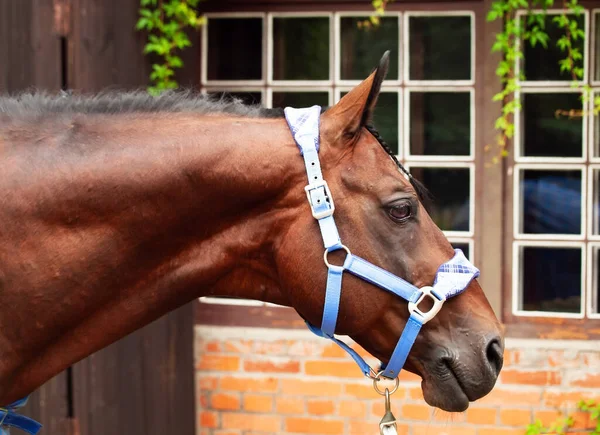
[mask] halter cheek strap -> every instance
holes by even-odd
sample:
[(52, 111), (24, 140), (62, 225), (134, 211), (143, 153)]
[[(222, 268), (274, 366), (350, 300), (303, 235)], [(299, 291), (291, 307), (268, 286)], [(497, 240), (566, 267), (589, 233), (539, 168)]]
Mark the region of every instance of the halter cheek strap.
[[(470, 282), (479, 275), (479, 270), (468, 261), (460, 250), (455, 250), (455, 255), (450, 261), (441, 265), (436, 275), (433, 287), (418, 288), (401, 278), (353, 254), (341, 241), (333, 216), (335, 207), (330, 189), (323, 177), (318, 156), (319, 144), (320, 105), (302, 109), (285, 108), (284, 112), (290, 129), (304, 159), (309, 184), (305, 188), (312, 215), (318, 222), (324, 245), (324, 262), (328, 269), (323, 317), (320, 328), (307, 323), (308, 328), (315, 334), (332, 340), (350, 354), (365, 375), (372, 377), (375, 373), (364, 360), (352, 349), (334, 336), (340, 304), (343, 274), (346, 271), (407, 301), (410, 316), (388, 363), (381, 372), (387, 378), (396, 378), (403, 366), (422, 326), (434, 317), (440, 310), (445, 300), (464, 291)], [(338, 250), (345, 250), (346, 258), (342, 266), (331, 265), (328, 260), (328, 253)], [(425, 298), (431, 298), (432, 308), (424, 313), (417, 307)]]

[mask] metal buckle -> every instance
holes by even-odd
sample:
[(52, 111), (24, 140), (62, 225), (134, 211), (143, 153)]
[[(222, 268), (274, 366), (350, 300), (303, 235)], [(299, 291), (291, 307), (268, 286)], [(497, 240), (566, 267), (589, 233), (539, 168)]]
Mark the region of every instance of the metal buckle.
[[(335, 208), (331, 192), (326, 181), (322, 180), (306, 185), (305, 190), (309, 204), (311, 207), (311, 211), (314, 218), (318, 220), (333, 215)], [(318, 212), (315, 210), (315, 206), (312, 202), (311, 191), (321, 188), (322, 187), (325, 191), (325, 200), (328, 200), (329, 209)], [(316, 205), (320, 205), (320, 203)]]
[[(433, 291), (433, 287), (427, 286), (420, 289), (422, 293), (416, 302), (408, 302), (408, 309), (411, 315), (416, 314), (422, 318), (422, 324), (426, 323), (434, 317), (441, 309), (446, 299), (439, 299), (438, 295)], [(427, 296), (432, 299), (433, 305), (428, 312), (424, 313), (417, 307), (423, 300)]]

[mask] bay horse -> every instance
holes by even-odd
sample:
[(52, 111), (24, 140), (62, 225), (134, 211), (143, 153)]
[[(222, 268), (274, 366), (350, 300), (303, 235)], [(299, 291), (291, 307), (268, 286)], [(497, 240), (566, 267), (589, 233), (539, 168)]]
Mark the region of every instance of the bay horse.
[[(27, 395), (65, 368), (182, 305), (202, 296), (217, 295), (254, 299), (292, 307), (311, 325), (322, 321), (327, 275), (319, 229), (306, 203), (306, 169), (282, 111), (172, 92), (156, 97), (134, 92), (64, 97), (35, 93), (0, 98), (0, 292), (3, 309), (0, 314), (0, 404), (8, 404)], [(353, 252), (420, 288), (433, 284), (439, 266), (453, 257), (455, 251), (424, 208), (421, 185), (407, 174), (370, 123), (388, 63), (386, 55), (372, 74), (334, 105), (319, 113), (320, 164), (336, 201), (334, 210), (340, 235)], [(504, 342), (499, 323), (475, 278), (463, 293), (447, 301), (437, 316), (424, 326), (409, 354), (404, 368), (421, 376), (425, 402), (448, 411), (461, 411), (492, 390), (501, 368)], [(345, 277), (335, 333), (349, 336), (382, 362), (387, 363), (409, 318), (406, 302), (353, 275)]]

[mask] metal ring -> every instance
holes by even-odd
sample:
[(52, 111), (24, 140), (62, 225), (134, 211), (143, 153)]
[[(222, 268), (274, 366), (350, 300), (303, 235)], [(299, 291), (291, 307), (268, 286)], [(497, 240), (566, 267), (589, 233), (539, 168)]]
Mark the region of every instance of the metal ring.
[[(350, 251), (346, 246), (342, 244), (339, 248), (331, 251), (327, 250), (328, 249), (325, 250), (323, 258), (324, 258), (324, 262), (329, 269), (332, 265), (328, 262), (328, 253), (331, 252), (333, 252), (342, 249), (346, 251), (347, 257), (352, 255)], [(342, 267), (340, 266), (335, 266), (338, 267)]]
[[(382, 391), (379, 388), (377, 383), (381, 380), (380, 375), (385, 371), (381, 371), (377, 373), (377, 378), (373, 379), (373, 386), (376, 392), (380, 395), (384, 396), (388, 390), (386, 387), (386, 391)], [(397, 376), (395, 379), (395, 384), (394, 388), (390, 391), (389, 390), (389, 395), (391, 395), (395, 392), (396, 392), (399, 386), (399, 379)]]

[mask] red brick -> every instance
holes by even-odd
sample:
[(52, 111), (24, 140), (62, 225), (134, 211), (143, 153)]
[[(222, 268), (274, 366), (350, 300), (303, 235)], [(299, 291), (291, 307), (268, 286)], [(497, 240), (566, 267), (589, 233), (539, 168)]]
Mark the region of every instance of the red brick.
[(476, 408), (470, 407), (466, 412), (466, 420), (468, 423), (480, 425), (492, 425), (496, 424), (497, 409), (491, 408)]
[(271, 412), (273, 409), (273, 397), (264, 395), (252, 394), (245, 394), (243, 400), (243, 404), (244, 410), (248, 411), (257, 412)]
[(548, 426), (555, 422), (558, 419), (563, 417), (563, 414), (561, 412), (554, 410), (550, 411), (549, 409), (544, 411), (534, 411), (534, 421), (540, 420), (544, 426)]
[(327, 358), (345, 358), (347, 357), (347, 353), (341, 348), (336, 344), (332, 343), (324, 347), (323, 352), (322, 350), (321, 356)]
[(220, 389), (227, 391), (254, 392), (259, 392), (272, 393), (277, 391), (278, 383), (276, 378), (243, 378), (226, 376), (220, 380)]
[(557, 385), (561, 383), (561, 377), (560, 372), (556, 371), (545, 371), (547, 370), (533, 371), (503, 370), (500, 375), (502, 384), (534, 385)]
[(401, 414), (405, 419), (414, 420), (423, 420), (427, 421), (431, 420), (432, 413), (430, 407), (426, 405), (419, 405), (407, 404), (402, 406), (401, 410)]
[(277, 413), (284, 414), (304, 414), (305, 410), (304, 400), (296, 398), (287, 397), (283, 397), (277, 396), (276, 401), (276, 409)]
[(253, 354), (261, 354), (273, 356), (274, 355), (285, 355), (287, 351), (287, 342), (284, 340), (278, 340), (273, 342), (269, 341), (265, 342), (261, 341), (254, 342), (254, 347)]
[(197, 366), (197, 370), (207, 370), (230, 371), (235, 371), (239, 370), (240, 366), (240, 358), (236, 356), (232, 356), (209, 354), (203, 354)]
[(306, 404), (307, 406), (307, 410), (309, 414), (320, 415), (334, 415), (335, 405), (332, 400), (308, 400)]
[(572, 381), (570, 385), (587, 388), (600, 388), (600, 373), (588, 373), (580, 379)]
[(221, 350), (221, 344), (219, 341), (213, 340), (215, 341), (210, 341), (205, 343), (203, 347), (204, 351), (207, 352), (220, 352)]
[(224, 343), (224, 348), (226, 352), (238, 353), (247, 354), (251, 354), (252, 345), (252, 341), (246, 340), (230, 340)]
[(216, 393), (211, 396), (211, 408), (218, 410), (236, 410), (240, 409), (240, 400), (239, 395), (235, 394)]
[(304, 418), (288, 417), (286, 420), (286, 431), (292, 433), (315, 434), (330, 434), (334, 435), (343, 434), (344, 430), (344, 424), (342, 420), (328, 420), (320, 418)]
[[(476, 435), (476, 431), (475, 428), (465, 427), (461, 425), (450, 425), (446, 424), (444, 425), (423, 424), (419, 425), (411, 425), (412, 429), (412, 435)], [(483, 432), (482, 435), (488, 435), (486, 428), (486, 432)]]
[(218, 415), (216, 412), (202, 411), (200, 414), (200, 426), (204, 428), (214, 428), (218, 427)]
[(212, 376), (205, 376), (203, 373), (198, 379), (198, 387), (202, 390), (215, 390), (217, 387), (217, 378)]
[(256, 372), (279, 373), (298, 373), (300, 370), (300, 363), (297, 361), (284, 361), (262, 360), (245, 360), (244, 363), (244, 370), (248, 372)]
[(518, 426), (522, 427), (532, 423), (532, 414), (530, 410), (504, 409), (500, 411), (500, 420), (502, 425), (511, 426)]
[(521, 357), (521, 351), (519, 350), (514, 350), (510, 349), (510, 350), (506, 349), (504, 353), (504, 366), (506, 367), (510, 366), (517, 365), (520, 363)]
[(360, 401), (344, 401), (346, 400), (340, 402), (339, 411), (339, 415), (343, 417), (357, 418), (361, 418), (361, 419), (365, 417), (367, 407), (365, 403)]
[(341, 392), (341, 384), (337, 382), (308, 381), (297, 379), (280, 379), (281, 393), (291, 396), (308, 396), (331, 397), (337, 397)]
[[(359, 384), (349, 383), (344, 385), (344, 391), (346, 395), (351, 396), (356, 398), (367, 399), (376, 399), (382, 397), (378, 394), (377, 394), (373, 388), (373, 386), (366, 382)], [(400, 392), (395, 392), (394, 396), (400, 394)]]
[(437, 408), (433, 408), (433, 416), (432, 421), (453, 424), (463, 423), (466, 418), (466, 414), (463, 412), (460, 413), (456, 412), (447, 412)]
[(574, 408), (580, 400), (585, 399), (594, 399), (594, 392), (587, 393), (584, 391), (564, 392), (559, 390), (558, 391), (554, 391), (545, 391), (543, 397), (543, 402), (548, 408), (569, 407)]
[(507, 404), (514, 406), (528, 405), (539, 406), (541, 398), (541, 390), (532, 388), (530, 389), (525, 389), (513, 390), (496, 387), (489, 394), (478, 401), (479, 404), (495, 405), (504, 406)]
[[(351, 421), (349, 427), (349, 435), (374, 435), (379, 432), (379, 426), (377, 422)], [(409, 426), (404, 424), (397, 423), (397, 435), (409, 435)], [(436, 435), (438, 434), (430, 433), (427, 435)]]
[(482, 435), (524, 435), (525, 431), (524, 428), (513, 429), (507, 428), (483, 428), (479, 430), (479, 434)]
[(364, 376), (353, 361), (326, 361), (318, 360), (316, 361), (309, 361), (305, 362), (305, 373), (308, 375), (322, 376), (339, 377), (362, 378)]
[(241, 433), (240, 431), (228, 430), (216, 430), (218, 431), (214, 431), (214, 435), (240, 435)]
[(401, 370), (400, 375), (398, 377), (401, 383), (404, 382), (421, 382), (421, 377), (417, 375), (406, 370)]
[(414, 387), (410, 388), (409, 392), (410, 398), (414, 400), (423, 401), (424, 399), (422, 388), (419, 385), (418, 387)]
[(316, 356), (320, 355), (321, 351), (322, 344), (310, 341), (309, 342), (299, 341), (288, 341), (288, 355), (293, 356)]
[(238, 413), (225, 412), (221, 414), (221, 419), (222, 427), (226, 429), (237, 429), (247, 431), (252, 430), (260, 432), (264, 432), (281, 433), (281, 418), (277, 416), (258, 414)]

